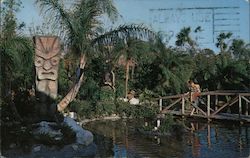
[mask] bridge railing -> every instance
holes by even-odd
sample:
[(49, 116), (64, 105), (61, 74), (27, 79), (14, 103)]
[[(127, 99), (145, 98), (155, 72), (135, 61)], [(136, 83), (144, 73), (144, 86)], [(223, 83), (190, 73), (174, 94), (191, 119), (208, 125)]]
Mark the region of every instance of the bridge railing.
[[(224, 113), (226, 108), (236, 107), (238, 104), (238, 109), (236, 108), (238, 110), (236, 114), (238, 114), (238, 119), (241, 119), (242, 116), (248, 116), (249, 112), (250, 98), (250, 93), (246, 92), (232, 91), (210, 91), (206, 92), (202, 92), (200, 98), (202, 98), (203, 105), (201, 106), (196, 106), (195, 104), (191, 104), (190, 99), (190, 93), (181, 94), (168, 96), (160, 97), (156, 99), (159, 103), (159, 109), (160, 113), (169, 113), (181, 115), (190, 115), (190, 108), (195, 109), (197, 113), (200, 117), (213, 118), (218, 118), (220, 114)], [(230, 114), (227, 111), (226, 114)], [(204, 103), (204, 99), (205, 101), (207, 103)], [(244, 109), (243, 107), (244, 104)], [(234, 113), (236, 112), (235, 110)]]

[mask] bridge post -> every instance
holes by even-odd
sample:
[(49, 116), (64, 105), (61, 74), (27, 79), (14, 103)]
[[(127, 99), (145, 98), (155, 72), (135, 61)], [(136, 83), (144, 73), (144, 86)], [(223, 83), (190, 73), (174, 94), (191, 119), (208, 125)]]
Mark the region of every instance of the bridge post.
[(243, 94), (242, 99), (245, 100), (245, 104), (246, 102), (245, 107), (246, 107), (245, 110), (245, 115), (248, 116), (249, 114), (248, 110), (249, 112), (249, 106), (250, 100), (248, 100)]
[(207, 98), (207, 118), (209, 123), (211, 121), (210, 116), (210, 108), (211, 110), (210, 106), (211, 108), (210, 103), (210, 95), (208, 95)]
[(162, 111), (162, 97), (159, 101), (159, 110)]
[(182, 115), (186, 114), (185, 113), (185, 99), (183, 95), (182, 97)]
[(239, 93), (239, 119), (241, 119), (242, 110), (241, 99), (241, 95)]
[(209, 119), (210, 115), (210, 95), (207, 95), (207, 116)]
[(218, 108), (218, 95), (215, 95), (215, 110), (219, 109)]

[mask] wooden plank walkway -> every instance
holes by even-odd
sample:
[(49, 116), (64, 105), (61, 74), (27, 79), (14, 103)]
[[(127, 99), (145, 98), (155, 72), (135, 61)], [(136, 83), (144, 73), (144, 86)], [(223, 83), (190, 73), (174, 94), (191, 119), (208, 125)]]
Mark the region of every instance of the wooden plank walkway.
[(188, 93), (162, 97), (156, 99), (159, 101), (159, 112), (160, 110), (159, 117), (163, 114), (169, 114), (186, 117), (200, 118), (204, 118), (210, 120), (216, 119), (221, 120), (228, 120), (245, 122), (250, 123), (250, 118), (249, 114), (250, 106), (250, 93), (235, 91), (212, 91), (208, 92), (202, 92), (200, 98), (199, 105), (192, 104), (190, 101), (190, 94)]

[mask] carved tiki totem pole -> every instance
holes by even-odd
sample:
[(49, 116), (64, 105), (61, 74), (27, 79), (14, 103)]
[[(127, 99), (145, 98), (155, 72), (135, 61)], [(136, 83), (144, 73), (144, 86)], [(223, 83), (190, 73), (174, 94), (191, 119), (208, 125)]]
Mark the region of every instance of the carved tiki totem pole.
[(57, 96), (58, 86), (58, 71), (60, 56), (61, 55), (60, 42), (59, 38), (55, 36), (36, 36), (34, 37), (35, 49), (35, 58), (36, 80), (35, 78), (36, 86), (36, 94), (38, 101), (38, 110), (39, 114), (46, 117), (49, 113), (51, 109), (51, 105), (53, 102), (53, 98), (54, 100)]

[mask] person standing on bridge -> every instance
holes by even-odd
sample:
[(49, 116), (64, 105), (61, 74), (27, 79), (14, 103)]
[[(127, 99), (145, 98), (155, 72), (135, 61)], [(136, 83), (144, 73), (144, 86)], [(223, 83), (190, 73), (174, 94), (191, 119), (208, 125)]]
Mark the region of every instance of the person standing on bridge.
[[(190, 95), (191, 100), (191, 104), (194, 106), (198, 106), (199, 102), (199, 98), (201, 91), (200, 86), (199, 84), (195, 84), (192, 80), (189, 80), (188, 82), (190, 93), (191, 97)], [(195, 110), (195, 108), (193, 108), (190, 115), (194, 115), (193, 114)]]

